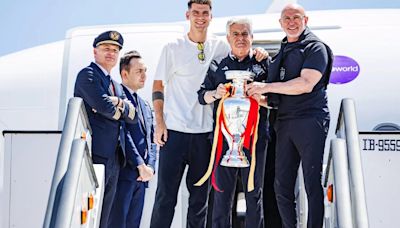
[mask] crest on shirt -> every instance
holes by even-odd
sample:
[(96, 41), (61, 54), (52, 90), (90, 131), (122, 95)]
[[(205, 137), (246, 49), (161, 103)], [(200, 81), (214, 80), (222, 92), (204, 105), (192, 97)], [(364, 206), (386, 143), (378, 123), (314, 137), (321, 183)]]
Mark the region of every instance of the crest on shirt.
[(265, 72), (264, 70), (260, 65), (256, 64), (252, 66), (252, 70), (257, 76), (261, 74), (264, 74)]
[(286, 68), (282, 67), (280, 69), (280, 80), (282, 81), (285, 77), (285, 69)]

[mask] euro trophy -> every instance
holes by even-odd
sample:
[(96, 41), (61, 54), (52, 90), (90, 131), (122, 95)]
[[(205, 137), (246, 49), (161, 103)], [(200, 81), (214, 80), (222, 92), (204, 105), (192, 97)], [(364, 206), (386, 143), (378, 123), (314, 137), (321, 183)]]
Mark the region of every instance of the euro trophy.
[(226, 79), (233, 80), (231, 96), (225, 99), (223, 103), (223, 111), (225, 119), (225, 125), (221, 126), (221, 130), (227, 141), (229, 147), (222, 159), (220, 165), (228, 167), (233, 167), (240, 168), (249, 167), (249, 162), (243, 151), (243, 138), (242, 136), (245, 131), (250, 109), (250, 99), (246, 96), (244, 88), (247, 81), (252, 81), (254, 77), (254, 73), (248, 71), (236, 70), (225, 71)]

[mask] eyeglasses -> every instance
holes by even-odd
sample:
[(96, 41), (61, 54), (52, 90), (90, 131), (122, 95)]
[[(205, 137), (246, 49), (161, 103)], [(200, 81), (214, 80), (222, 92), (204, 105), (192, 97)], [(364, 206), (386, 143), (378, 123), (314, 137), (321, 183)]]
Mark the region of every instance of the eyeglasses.
[(198, 43), (197, 46), (197, 50), (198, 48), (199, 52), (197, 56), (199, 61), (201, 62), (199, 63), (204, 63), (205, 61), (204, 45), (204, 43)]
[(282, 17), (281, 19), (282, 19), (284, 23), (288, 23), (292, 21), (298, 23), (302, 22), (301, 21), (304, 17), (304, 15), (296, 15), (292, 17), (286, 16)]

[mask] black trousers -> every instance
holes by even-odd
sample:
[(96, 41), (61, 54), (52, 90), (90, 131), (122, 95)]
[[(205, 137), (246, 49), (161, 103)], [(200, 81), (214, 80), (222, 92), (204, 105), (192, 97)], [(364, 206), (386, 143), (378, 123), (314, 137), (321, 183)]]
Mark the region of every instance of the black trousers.
[(103, 164), (105, 167), (105, 187), (102, 207), (100, 224), (100, 228), (106, 228), (110, 226), (109, 222), (111, 211), (116, 193), (117, 186), (119, 173), (121, 165), (122, 149), (119, 145), (116, 150), (115, 157), (109, 158), (108, 159), (94, 154), (92, 155), (92, 159), (94, 164)]
[(321, 228), (323, 224), (324, 207), (323, 202), (323, 191), (321, 181), (322, 164), (325, 142), (329, 126), (329, 120), (314, 118), (307, 118), (305, 119), (283, 120), (278, 120), (275, 125), (277, 137), (277, 143), (275, 171), (275, 190), (279, 211), (282, 218), (283, 227), (288, 228), (296, 228), (296, 217), (294, 189), (300, 161), (302, 162), (305, 186), (308, 199), (308, 217), (307, 228)]
[(193, 186), (205, 173), (208, 167), (211, 149), (211, 144), (208, 137), (210, 133), (192, 134), (168, 130), (168, 140), (164, 146), (160, 148), (159, 159), (158, 182), (155, 201), (153, 209), (150, 228), (163, 228), (170, 227), (173, 219), (175, 207), (177, 202), (177, 195), (185, 167), (188, 165), (188, 170), (186, 178), (186, 183), (189, 193), (189, 204), (187, 218), (187, 227), (192, 228), (197, 227), (202, 228), (206, 227), (206, 223), (208, 199), (210, 188), (209, 180), (200, 187)]
[(276, 110), (270, 110), (269, 117), (269, 124), (270, 122), (269, 131), (269, 136), (267, 150), (267, 156), (266, 160), (264, 181), (263, 198), (265, 228), (282, 228), (282, 223), (277, 204), (276, 200), (276, 196), (274, 188), (275, 172), (276, 145), (276, 134), (273, 126), (276, 118)]
[[(247, 191), (248, 178), (250, 167), (244, 168), (238, 168), (218, 166), (216, 170), (216, 183), (222, 192), (214, 191), (214, 201), (212, 219), (212, 228), (227, 228), (232, 227), (232, 208), (234, 197), (237, 180), (240, 171), (243, 188), (245, 192), (246, 206), (246, 211), (245, 226), (249, 228), (264, 228), (263, 194), (265, 162), (267, 147), (267, 140), (266, 133), (259, 136), (256, 146), (256, 162), (254, 178), (254, 190), (250, 192)], [(225, 142), (223, 150), (223, 155), (228, 148)], [(261, 131), (266, 130), (266, 128), (260, 129)]]

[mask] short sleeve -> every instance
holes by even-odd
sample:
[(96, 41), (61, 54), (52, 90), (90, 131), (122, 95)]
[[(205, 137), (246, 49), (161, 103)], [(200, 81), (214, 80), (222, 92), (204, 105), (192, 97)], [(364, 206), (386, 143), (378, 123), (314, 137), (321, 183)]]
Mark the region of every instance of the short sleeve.
[(170, 58), (170, 49), (168, 44), (166, 45), (165, 45), (161, 53), (156, 70), (154, 77), (154, 80), (159, 80), (163, 81), (164, 85), (169, 79), (169, 72), (171, 68), (172, 64), (172, 58)]
[(318, 71), (322, 74), (324, 74), (328, 64), (328, 54), (326, 48), (322, 42), (314, 42), (316, 43), (309, 44), (309, 45), (305, 50), (305, 60), (302, 68), (305, 69), (313, 69)]

